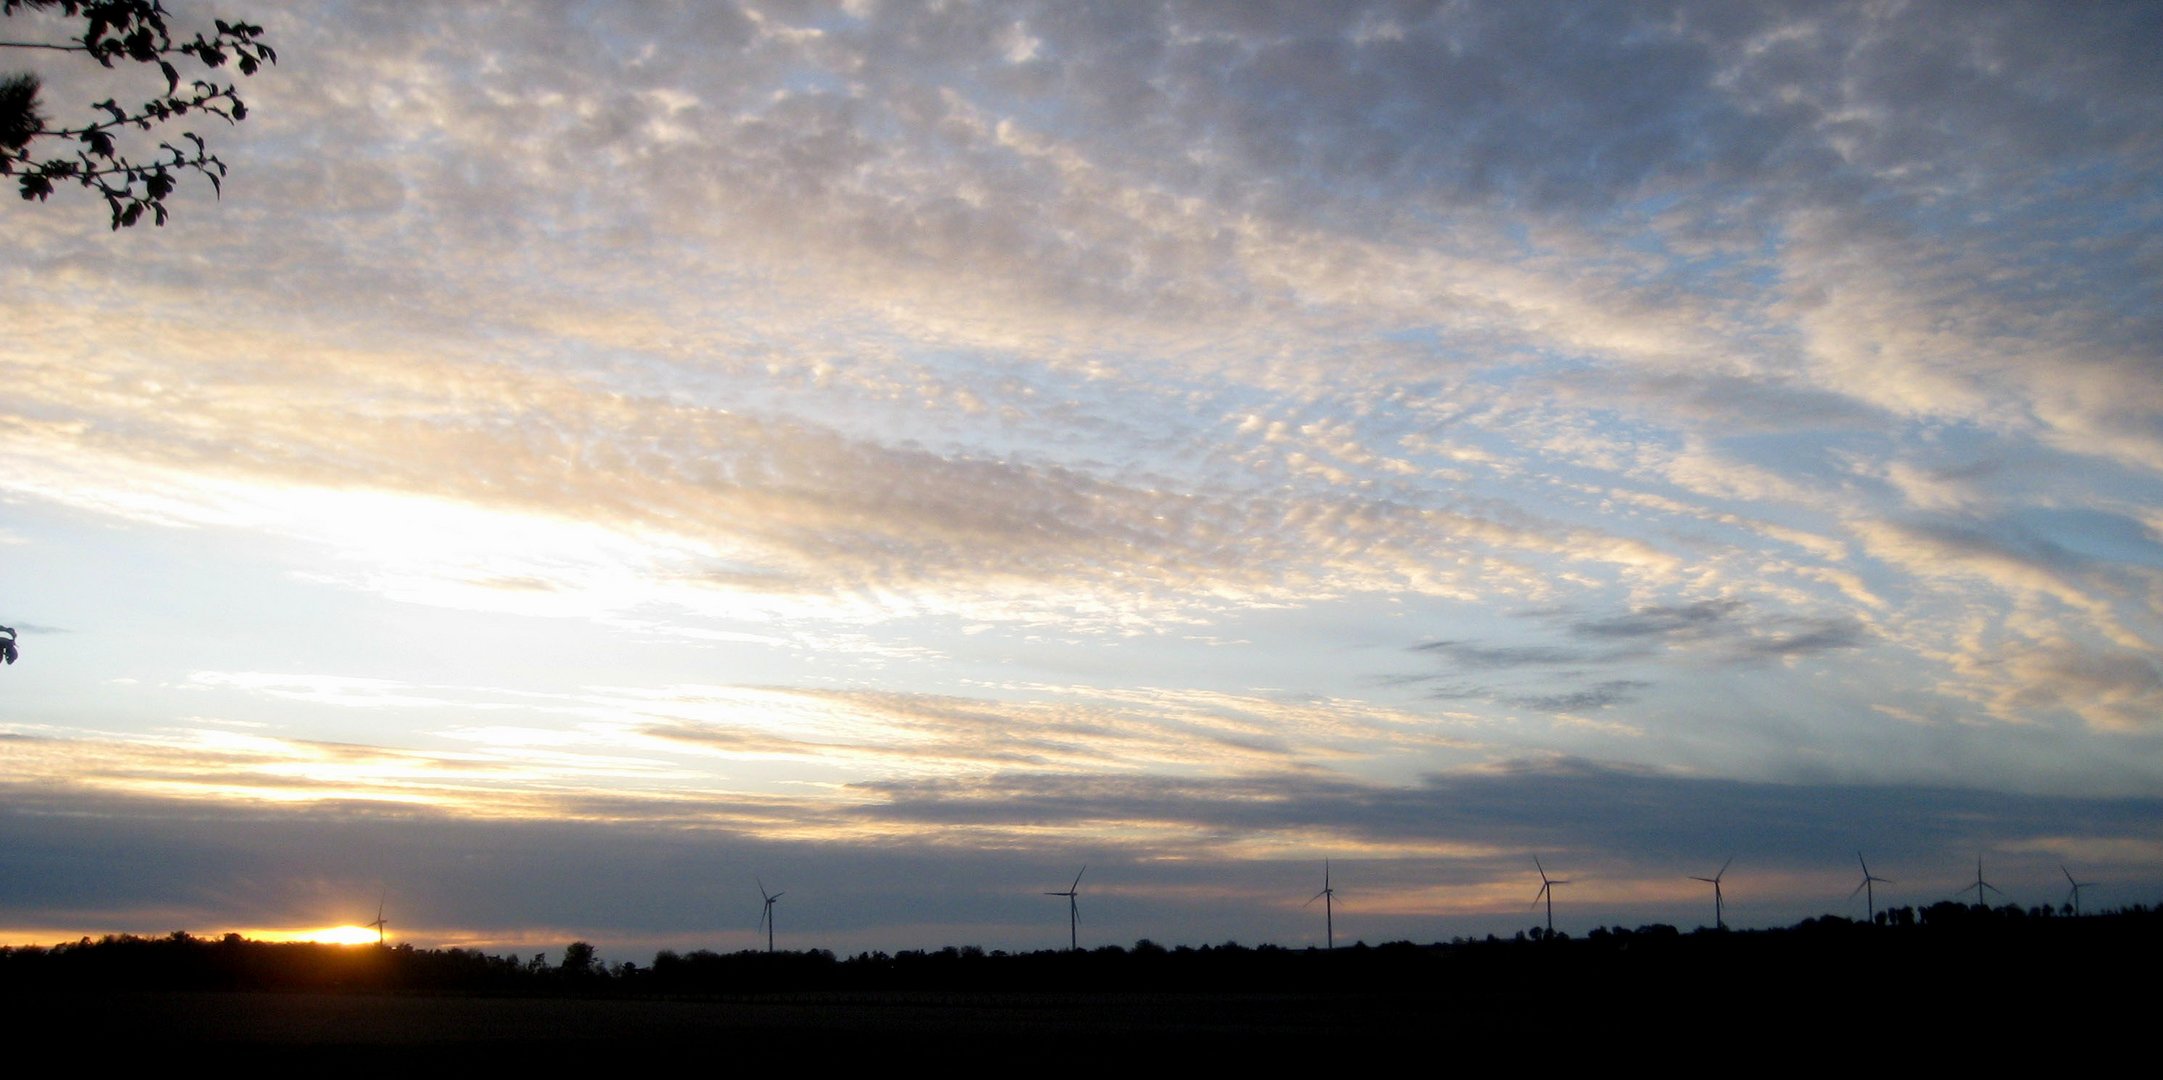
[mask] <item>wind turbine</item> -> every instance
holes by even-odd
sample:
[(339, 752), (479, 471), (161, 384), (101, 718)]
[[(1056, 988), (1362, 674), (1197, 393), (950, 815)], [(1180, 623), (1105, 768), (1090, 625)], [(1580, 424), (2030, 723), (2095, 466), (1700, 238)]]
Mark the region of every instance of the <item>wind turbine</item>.
[(761, 918), (761, 926), (767, 933), (769, 954), (774, 953), (774, 927), (773, 910), (776, 903), (786, 893), (780, 892), (769, 894), (765, 890), (762, 880), (755, 877), (763, 899), (763, 906)]
[(2072, 905), (2075, 917), (2080, 917), (2080, 889), (2087, 887), (2093, 887), (2096, 883), (2084, 883), (2076, 881), (2065, 866), (2061, 862), (2061, 869), (2070, 885), (2069, 898)]
[(1874, 893), (1873, 883), (1894, 883), (1890, 880), (1877, 877), (1871, 874), (1860, 852), (1858, 852), (1858, 861), (1861, 866), (1863, 874), (1862, 882), (1850, 893), (1849, 901), (1858, 892), (1866, 894), (1866, 908), (1870, 923), (1875, 923)]
[(1535, 863), (1542, 880), (1542, 885), (1535, 897), (1535, 905), (1544, 898), (1546, 903), (1547, 931), (1549, 938), (1553, 935), (1552, 902), (1552, 890), (1554, 886), (1571, 883), (1567, 880), (1550, 880), (1544, 872), (1544, 868), (1535, 855)]
[(1733, 856), (1730, 857), (1713, 877), (1690, 876), (1692, 880), (1714, 884), (1716, 908), (1716, 929), (1724, 930), (1723, 898), (1721, 882), (1725, 872), (1732, 863)]
[(2000, 889), (1984, 880), (1983, 876), (1981, 855), (1977, 860), (1977, 874), (1975, 883), (1978, 899), (1978, 905), (1987, 908), (1987, 902), (1984, 894), (1985, 890), (1998, 893), (2001, 897), (2005, 895)]
[(1046, 891), (1045, 895), (1066, 897), (1070, 904), (1070, 951), (1078, 951), (1078, 884), (1082, 874), (1086, 872), (1086, 864), (1079, 872), (1068, 890), (1061, 892)]
[(384, 906), (387, 899), (387, 889), (385, 892), (379, 895), (379, 906), (377, 918), (372, 922), (362, 925), (376, 927), (379, 937), (379, 946), (385, 945), (385, 929), (387, 922), (384, 913)]
[(1329, 860), (1325, 860), (1325, 887), (1302, 906), (1309, 907), (1317, 899), (1323, 900), (1325, 905), (1326, 949), (1333, 952), (1333, 900), (1334, 890), (1330, 882)]

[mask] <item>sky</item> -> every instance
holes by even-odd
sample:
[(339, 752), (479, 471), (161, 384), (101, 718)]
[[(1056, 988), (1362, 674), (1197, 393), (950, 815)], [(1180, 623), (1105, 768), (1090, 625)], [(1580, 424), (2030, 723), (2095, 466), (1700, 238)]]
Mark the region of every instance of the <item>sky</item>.
[[(784, 949), (1055, 948), (1068, 936), (1062, 891), (1078, 870), (1082, 944), (1321, 943), (1325, 859), (1339, 941), (1440, 940), (1533, 927), (1539, 863), (1556, 880), (1556, 927), (1710, 924), (1715, 871), (1734, 926), (1864, 913), (1861, 856), (1881, 904), (1931, 905), (1987, 879), (1993, 903), (2111, 906), (2163, 901), (2163, 65), (2163, 16), (2141, 3), (795, 4), (169, 4), (177, 28), (259, 21), (279, 63), (242, 83), (246, 120), (192, 125), (231, 168), (220, 195), (187, 177), (166, 226), (115, 231), (88, 192), (0, 205), (0, 621), (18, 629), (21, 660), (0, 672), (0, 941), (48, 942), (113, 932), (293, 932), (387, 917), (392, 940), (534, 952), (591, 940), (608, 960), (754, 945), (765, 886)], [(0, 66), (41, 73), (56, 121), (160, 88), (154, 72), (1, 49)], [(65, 28), (27, 13), (0, 23), (10, 41)]]

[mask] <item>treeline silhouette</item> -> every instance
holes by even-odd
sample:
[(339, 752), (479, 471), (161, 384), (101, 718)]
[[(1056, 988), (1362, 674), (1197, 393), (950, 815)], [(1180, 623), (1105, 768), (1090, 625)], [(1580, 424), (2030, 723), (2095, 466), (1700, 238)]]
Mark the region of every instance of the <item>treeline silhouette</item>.
[(559, 955), (499, 956), (473, 950), (262, 942), (231, 934), (220, 938), (111, 936), (61, 945), (0, 948), (0, 987), (12, 995), (45, 991), (251, 991), (625, 998), (752, 999), (780, 994), (832, 993), (1441, 995), (1490, 1008), (1629, 1008), (1650, 993), (1697, 994), (1699, 981), (1715, 972), (1724, 987), (1782, 999), (1836, 992), (1864, 971), (1930, 971), (1934, 979), (1973, 975), (2004, 983), (2160, 955), (2163, 913), (2143, 905), (2071, 919), (2049, 910), (1945, 904), (1880, 912), (1876, 926), (1830, 915), (1782, 929), (1681, 931), (1672, 926), (1602, 927), (1578, 937), (1533, 928), (1510, 937), (1342, 946), (1333, 951), (1236, 944), (1165, 947), (1148, 941), (1077, 951), (1002, 952), (972, 946), (839, 956), (827, 950), (658, 953), (649, 964), (607, 962), (590, 943), (574, 942)]

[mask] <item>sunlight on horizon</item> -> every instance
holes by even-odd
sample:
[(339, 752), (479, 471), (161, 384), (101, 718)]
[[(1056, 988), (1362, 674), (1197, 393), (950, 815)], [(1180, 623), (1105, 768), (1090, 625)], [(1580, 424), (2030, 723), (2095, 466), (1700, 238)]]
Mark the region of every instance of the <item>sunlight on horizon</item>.
[(262, 930), (251, 932), (243, 931), (241, 936), (258, 940), (304, 942), (341, 945), (372, 945), (387, 940), (387, 935), (380, 938), (375, 928), (349, 925), (335, 927), (298, 931)]

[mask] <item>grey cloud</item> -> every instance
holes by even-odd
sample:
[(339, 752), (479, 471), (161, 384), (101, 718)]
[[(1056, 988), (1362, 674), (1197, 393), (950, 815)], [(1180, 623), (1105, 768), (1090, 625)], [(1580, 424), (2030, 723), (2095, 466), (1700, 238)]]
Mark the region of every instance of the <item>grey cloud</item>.
[[(1603, 5), (1561, 20), (1537, 5), (1430, 6), (1383, 4), (1280, 8), (1186, 4), (1077, 16), (1061, 5), (1022, 19), (1045, 39), (1065, 110), (1091, 117), (1133, 117), (1138, 154), (1226, 145), (1252, 170), (1285, 182), (1287, 198), (1307, 197), (1363, 178), (1362, 196), (1446, 188), (1530, 203), (1608, 201), (1633, 195), (1663, 180), (1821, 183), (1862, 165), (1877, 177), (1931, 161), (2035, 161), (2116, 148), (2139, 135), (2159, 82), (2149, 62), (2159, 32), (2133, 5), (2072, 15), (2060, 10), (1913, 3), (1891, 10), (1856, 4), (1803, 9), (1716, 4)], [(1886, 121), (1859, 132), (1842, 115), (1867, 106)]]
[(1638, 608), (1627, 614), (1575, 621), (1566, 626), (1571, 635), (1599, 640), (1647, 639), (1671, 645), (1703, 647), (1725, 656), (1738, 659), (1767, 659), (1808, 655), (1826, 651), (1858, 647), (1871, 638), (1865, 627), (1853, 618), (1758, 614), (1740, 600), (1722, 599), (1679, 605), (1655, 605)]
[(986, 782), (913, 781), (861, 785), (882, 799), (859, 814), (957, 826), (1009, 823), (1056, 825), (1118, 819), (1174, 823), (1205, 836), (1245, 835), (1273, 830), (1326, 831), (1367, 843), (1452, 842), (1531, 850), (1554, 847), (1646, 858), (1702, 858), (1707, 851), (1748, 851), (1759, 865), (1843, 864), (1858, 845), (1903, 858), (1943, 857), (1983, 841), (1998, 842), (2018, 836), (2155, 838), (2157, 799), (2081, 799), (1925, 787), (1789, 784), (1686, 778), (1565, 758), (1429, 778), (1415, 787), (1390, 788), (1319, 777), (1279, 776), (1211, 781), (1044, 775), (1002, 777)]
[(1727, 642), (1727, 647), (1740, 656), (1752, 658), (1783, 658), (1862, 647), (1872, 636), (1861, 623), (1848, 619), (1782, 619), (1768, 621), (1748, 636)]
[(1498, 668), (1578, 664), (1612, 658), (1585, 650), (1549, 645), (1488, 645), (1465, 641), (1441, 640), (1414, 645), (1411, 650), (1440, 656), (1463, 666), (1479, 668)]
[[(2136, 848), (2157, 843), (2163, 805), (2153, 798), (2048, 797), (1918, 786), (1828, 786), (1688, 778), (1564, 758), (1438, 776), (1397, 788), (1305, 775), (1208, 780), (1015, 773), (986, 781), (911, 781), (858, 786), (871, 802), (851, 809), (787, 798), (703, 799), (728, 809), (731, 826), (669, 801), (595, 798), (586, 823), (475, 820), (379, 805), (318, 805), (307, 809), (98, 798), (49, 789), (10, 792), (0, 822), (0, 918), (17, 925), (82, 925), (87, 933), (358, 921), (388, 891), (393, 934), (463, 933), (466, 941), (508, 940), (491, 936), (544, 927), (563, 939), (522, 945), (552, 951), (576, 937), (600, 943), (610, 958), (645, 960), (622, 949), (747, 947), (756, 919), (754, 875), (790, 890), (804, 945), (894, 949), (955, 943), (1037, 947), (1013, 930), (1043, 919), (1048, 948), (1063, 923), (1043, 913), (1034, 893), (1087, 861), (1102, 884), (1118, 884), (1084, 906), (1100, 934), (1174, 941), (1282, 940), (1276, 896), (1296, 896), (1305, 861), (1225, 859), (1215, 845), (1282, 830), (1358, 842), (1466, 845), (1460, 854), (1339, 862), (1349, 880), (1400, 887), (1488, 886), (1531, 876), (1530, 853), (1581, 877), (1664, 879), (1735, 854), (1739, 893), (1767, 869), (1845, 880), (1857, 847), (1909, 894), (1968, 872), (1976, 848), (1993, 847), (1992, 868), (2015, 861), (2058, 891), (2059, 845)], [(761, 838), (793, 821), (944, 825), (951, 835), (1006, 826), (1078, 830), (1025, 848), (885, 840), (827, 843)], [(1749, 901), (1754, 921), (1788, 921), (1839, 908), (1846, 889)], [(2159, 884), (2139, 861), (2093, 867), (2121, 896), (2144, 897)], [(1127, 821), (1177, 829), (1184, 842), (1141, 846), (1090, 825)], [(2059, 893), (2032, 886), (2011, 865), (1998, 881), (2018, 896)], [(1585, 921), (1644, 919), (1633, 910), (1578, 908)], [(1403, 923), (1392, 936), (1437, 934), (1433, 918)]]
[[(1585, 667), (1626, 663), (1651, 664), (1672, 650), (1725, 663), (1756, 663), (1804, 658), (1832, 651), (1859, 648), (1870, 642), (1872, 634), (1862, 623), (1845, 616), (1763, 615), (1740, 600), (1722, 599), (1671, 605), (1647, 605), (1622, 614), (1585, 618), (1563, 609), (1546, 609), (1526, 614), (1557, 625), (1573, 644), (1536, 643), (1499, 645), (1457, 640), (1430, 641), (1411, 647), (1413, 652), (1436, 657), (1462, 669), (1489, 671), (1523, 670), (1537, 674), (1541, 687), (1449, 684), (1426, 693), (1429, 700), (1490, 700), (1503, 705), (1559, 713), (1592, 711), (1628, 703), (1655, 684), (1642, 678), (1609, 678), (1579, 685)], [(1437, 675), (1406, 676), (1407, 683), (1431, 680)]]
[(1552, 712), (1573, 712), (1594, 710), (1633, 700), (1634, 692), (1651, 686), (1645, 681), (1624, 679), (1604, 681), (1583, 689), (1560, 693), (1516, 696), (1504, 699), (1512, 704)]
[(1715, 373), (1655, 373), (1595, 388), (1661, 403), (1668, 409), (1686, 415), (1713, 430), (1734, 432), (1860, 430), (1882, 422), (1882, 414), (1831, 388), (1811, 385), (1803, 380), (1764, 372), (1748, 377)]
[[(1750, 168), (1772, 151), (1771, 124), (1757, 123), (1710, 92), (1717, 58), (1706, 44), (1656, 30), (1657, 16), (1610, 5), (1560, 28), (1545, 12), (1508, 6), (1416, 11), (1383, 6), (1268, 10), (1172, 4), (1153, 14), (1154, 26), (1125, 26), (1116, 39), (1098, 25), (1046, 20), (1047, 35), (1071, 72), (1066, 83), (1085, 95), (1089, 86), (1162, 88), (1143, 130), (1144, 146), (1215, 144), (1234, 149), (1247, 169), (1282, 181), (1281, 197), (1295, 201), (1360, 181), (1363, 194), (1406, 195), (1446, 188), (1471, 197), (1495, 195), (1537, 203), (1608, 198), (1664, 174), (1705, 167), (1717, 156)], [(1133, 105), (1101, 94), (1078, 98), (1094, 110)], [(1135, 37), (1155, 42), (1136, 56), (1111, 45)], [(1399, 31), (1353, 39), (1361, 27)]]
[(2101, 564), (2121, 560), (2163, 564), (2163, 548), (2142, 523), (2119, 514), (2093, 509), (2037, 510), (2016, 516), (1951, 518), (1943, 517), (1915, 521), (1910, 528), (1950, 550), (1979, 559), (2017, 561), (2055, 572), (2072, 573), (2102, 568)]
[[(1458, 640), (1432, 641), (1413, 646), (1412, 651), (1438, 656), (1462, 667), (1483, 669), (1564, 667), (1647, 659), (1669, 648), (1703, 649), (1731, 659), (1775, 659), (1860, 646), (1869, 640), (1869, 632), (1852, 618), (1757, 614), (1741, 600), (1719, 599), (1672, 605), (1647, 605), (1622, 614), (1576, 619), (1560, 609), (1537, 613), (1544, 619), (1561, 621), (1561, 629), (1573, 638), (1602, 644), (1597, 648), (1549, 644), (1492, 645)], [(1538, 708), (1557, 709), (1603, 705), (1627, 699), (1627, 692), (1650, 684), (1616, 679), (1588, 689), (1554, 694), (1518, 695), (1505, 699)]]
[(1569, 627), (1573, 633), (1593, 638), (1630, 638), (1647, 636), (1666, 638), (1698, 636), (1712, 626), (1730, 619), (1743, 610), (1742, 602), (1733, 600), (1712, 600), (1677, 606), (1654, 606), (1637, 609), (1629, 614), (1579, 622)]
[[(1605, 6), (1563, 20), (1517, 5), (1415, 10), (1390, 7), (1245, 10), (1181, 5), (1081, 13), (1064, 4), (1029, 8), (883, 6), (863, 21), (830, 12), (814, 18), (823, 36), (798, 44), (715, 28), (730, 13), (645, 13), (597, 40), (555, 12), (523, 12), (510, 26), (441, 25), (386, 47), (396, 56), (423, 53), (431, 40), (504, 40), (527, 46), (442, 87), (440, 113), (478, 112), (465, 124), (494, 163), (539, 149), (547, 167), (511, 173), (494, 167), (447, 226), (545, 202), (548, 176), (619, 176), (625, 195), (724, 211), (732, 230), (822, 258), (806, 230), (841, 246), (840, 263), (868, 256), (974, 274), (979, 283), (1083, 303), (1182, 311), (1258, 295), (1217, 237), (1176, 238), (1113, 207), (1133, 192), (1096, 191), (999, 143), (991, 129), (960, 116), (944, 92), (978, 87), (984, 115), (1056, 132), (1142, 192), (1158, 189), (1220, 205), (1274, 199), (1285, 216), (1371, 233), (1401, 229), (1400, 217), (1369, 210), (1375, 197), (1432, 196), (1515, 205), (1607, 205), (1662, 186), (1762, 186), (1808, 161), (1797, 190), (1857, 167), (1829, 148), (1854, 141), (1826, 117), (1870, 109), (1934, 126), (1944, 110), (1915, 104), (1916, 86), (1853, 77), (1855, 67), (1902, 71), (1905, 34), (1934, 43), (1954, 25), (1968, 42), (1923, 49), (1937, 68), (1960, 71), (1966, 83), (1927, 77), (1932, 99), (1956, 106), (1986, 87), (2030, 104), (2017, 150), (2045, 131), (2110, 148), (2129, 126), (2123, 116), (2099, 127), (2088, 103), (2122, 99), (2152, 80), (2109, 18), (1937, 19), (1934, 8), (1890, 18), (1837, 7), (1805, 15), (1714, 5)], [(696, 138), (684, 146), (635, 141), (652, 108), (611, 85), (692, 89), (702, 104), (678, 119)], [(567, 85), (609, 128), (553, 115), (545, 97)], [(1044, 40), (1041, 58), (1017, 65), (1004, 55), (1014, 23)], [(2025, 83), (2035, 70), (2076, 83), (2060, 94), (2036, 95)], [(2004, 128), (2009, 109), (1968, 106), (1979, 126)], [(1955, 158), (1968, 144), (1936, 137), (1926, 145)], [(648, 43), (658, 51), (635, 65), (622, 55)], [(1871, 168), (1873, 178), (1903, 173), (1906, 162)], [(1849, 102), (1855, 86), (1884, 97)], [(1358, 33), (1393, 26), (1399, 37)]]

